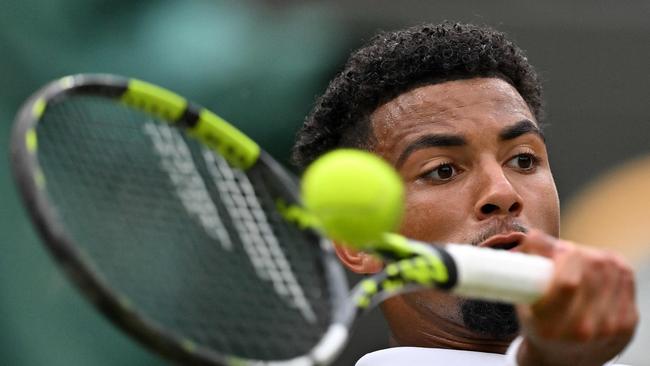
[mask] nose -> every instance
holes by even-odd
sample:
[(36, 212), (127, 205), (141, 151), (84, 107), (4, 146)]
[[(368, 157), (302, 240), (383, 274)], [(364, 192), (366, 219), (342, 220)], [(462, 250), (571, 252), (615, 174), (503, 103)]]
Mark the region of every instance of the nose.
[(484, 220), (494, 216), (510, 216), (515, 217), (519, 215), (523, 209), (523, 202), (522, 198), (505, 174), (502, 168), (498, 163), (492, 166), (486, 167), (480, 173), (481, 177), (478, 181), (480, 186), (478, 198), (476, 202), (474, 211), (476, 216), (479, 220)]

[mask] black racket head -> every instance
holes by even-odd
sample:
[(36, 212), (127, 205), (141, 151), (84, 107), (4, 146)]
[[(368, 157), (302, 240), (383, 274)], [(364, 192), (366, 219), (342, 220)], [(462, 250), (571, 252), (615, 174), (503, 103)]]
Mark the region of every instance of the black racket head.
[[(301, 360), (308, 364), (309, 355), (320, 342), (344, 305), (347, 286), (343, 272), (333, 254), (330, 243), (311, 230), (296, 226), (276, 210), (279, 201), (291, 205), (299, 204), (296, 180), (263, 151), (244, 169), (235, 168), (227, 161), (238, 154), (231, 146), (207, 148), (200, 124), (206, 111), (163, 89), (129, 79), (108, 75), (76, 75), (50, 83), (26, 102), (16, 117), (11, 146), (12, 170), (26, 207), (46, 246), (73, 281), (102, 313), (145, 345), (168, 358), (184, 364), (229, 365), (257, 364), (263, 361)], [(220, 134), (211, 134), (210, 139), (221, 138)]]

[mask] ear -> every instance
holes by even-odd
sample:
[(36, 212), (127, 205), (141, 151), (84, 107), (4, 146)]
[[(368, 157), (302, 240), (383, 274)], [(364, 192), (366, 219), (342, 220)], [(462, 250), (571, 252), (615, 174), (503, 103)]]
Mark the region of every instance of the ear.
[(337, 255), (341, 261), (347, 268), (356, 273), (363, 274), (369, 274), (379, 272), (384, 266), (383, 262), (375, 256), (369, 253), (353, 249), (349, 247), (341, 245), (335, 242), (335, 250)]

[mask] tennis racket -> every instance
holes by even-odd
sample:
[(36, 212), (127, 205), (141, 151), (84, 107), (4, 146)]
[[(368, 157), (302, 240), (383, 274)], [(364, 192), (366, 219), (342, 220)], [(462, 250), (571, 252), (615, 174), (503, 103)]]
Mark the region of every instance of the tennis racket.
[(551, 263), (542, 258), (461, 246), (435, 247), (386, 233), (382, 253), (396, 260), (384, 270), (349, 291), (344, 273), (334, 254), (330, 243), (307, 222), (290, 213), (300, 209), (297, 180), (249, 138), (215, 114), (167, 90), (142, 81), (112, 75), (71, 75), (46, 85), (26, 102), (16, 117), (11, 147), (12, 169), (26, 207), (47, 248), (76, 285), (99, 310), (122, 329), (154, 351), (177, 363), (203, 365), (323, 365), (331, 363), (342, 349), (357, 313), (389, 295), (416, 288), (438, 287), (471, 296), (531, 303), (542, 294), (551, 272)]

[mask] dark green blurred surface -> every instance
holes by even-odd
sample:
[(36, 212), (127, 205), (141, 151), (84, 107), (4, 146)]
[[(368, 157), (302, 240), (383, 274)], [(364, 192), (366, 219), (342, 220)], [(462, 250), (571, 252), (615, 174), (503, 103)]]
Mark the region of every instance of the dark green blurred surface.
[[(350, 51), (377, 29), (391, 29), (425, 21), (457, 20), (491, 25), (507, 33), (525, 49), (542, 76), (548, 101), (548, 138), (554, 172), (563, 201), (598, 174), (632, 157), (650, 152), (648, 101), (650, 46), (650, 4), (645, 0), (632, 0), (620, 3), (597, 0), (511, 2), (506, 0), (441, 2), (422, 0), (362, 0), (300, 1), (296, 0), (200, 1), (0, 0), (0, 147), (6, 153), (12, 119), (22, 100), (44, 83), (67, 74), (83, 72), (109, 72), (142, 79), (167, 87), (221, 114), (259, 142), (281, 161), (286, 161), (295, 131), (314, 101)], [(75, 292), (42, 247), (18, 199), (9, 171), (8, 153), (0, 161), (0, 365), (159, 365), (165, 362), (147, 352), (104, 320)], [(353, 342), (338, 365), (351, 365), (361, 352), (386, 345), (385, 326), (376, 312), (362, 320), (353, 336)], [(647, 330), (621, 361), (639, 364), (650, 363), (642, 346), (648, 340)], [(639, 287), (647, 302), (650, 290), (646, 279)]]
[[(105, 72), (140, 78), (165, 86), (216, 111), (245, 131), (279, 159), (286, 160), (295, 129), (308, 110), (325, 77), (339, 60), (340, 30), (327, 20), (328, 14), (317, 7), (295, 7), (290, 11), (280, 11), (243, 2), (94, 1), (28, 0), (0, 2), (0, 122), (0, 146), (7, 153), (11, 122), (22, 100), (46, 82), (64, 75), (82, 72)], [(42, 247), (20, 203), (9, 173), (8, 154), (4, 153), (0, 163), (0, 229), (2, 233), (0, 263), (0, 365), (157, 365), (164, 362), (145, 351), (98, 315), (71, 286)]]

